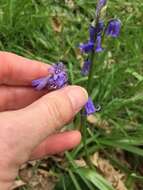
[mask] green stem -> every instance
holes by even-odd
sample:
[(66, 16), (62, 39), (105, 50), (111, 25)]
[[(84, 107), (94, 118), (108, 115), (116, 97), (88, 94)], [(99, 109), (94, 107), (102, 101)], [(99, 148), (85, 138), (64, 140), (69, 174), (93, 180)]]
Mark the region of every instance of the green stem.
[(95, 54), (94, 50), (91, 54), (91, 65), (90, 69), (87, 83), (87, 87), (86, 87), (89, 94), (91, 94), (91, 89), (92, 91), (91, 87), (92, 89), (92, 81), (94, 73), (94, 62), (95, 58)]
[(81, 112), (81, 122), (83, 137), (83, 142), (85, 153), (85, 157), (87, 162), (89, 162), (90, 159), (89, 158), (88, 150), (87, 145), (87, 133), (86, 118), (84, 108)]
[[(92, 163), (91, 163), (88, 150), (87, 145), (87, 122), (86, 124), (87, 119), (85, 115), (84, 110), (82, 110), (81, 115), (81, 124), (83, 131), (82, 129), (83, 135), (83, 141), (85, 152), (85, 154), (86, 160), (90, 167), (92, 167)], [(98, 35), (96, 32), (94, 40), (95, 43), (93, 44), (95, 44), (90, 56), (91, 65), (88, 77), (88, 80), (86, 84), (86, 87), (88, 94), (91, 94), (92, 86), (92, 81), (94, 73), (94, 68), (95, 52), (97, 35)], [(95, 27), (98, 27), (99, 20), (98, 16), (95, 20)]]
[[(94, 73), (94, 64), (95, 56), (96, 52), (95, 54), (96, 44), (97, 34), (98, 36), (97, 32), (94, 37), (94, 47), (92, 51), (90, 56), (91, 66), (89, 72), (88, 78), (87, 85), (86, 87), (89, 94), (90, 94), (91, 89), (92, 85), (92, 80)], [(96, 18), (95, 16), (95, 21), (94, 25), (97, 29), (98, 27), (99, 19), (98, 15)]]
[[(85, 156), (86, 160), (90, 167), (91, 166), (92, 168), (92, 165), (90, 159), (88, 150), (87, 145), (87, 131), (88, 133), (87, 128), (87, 122), (86, 124), (87, 119), (85, 115), (84, 110), (82, 110), (81, 115), (81, 123), (83, 135), (83, 141), (85, 152)], [(92, 89), (92, 81), (94, 73), (94, 65), (95, 53), (94, 50), (91, 54), (91, 67), (89, 73), (89, 75), (87, 83), (86, 88), (88, 92), (88, 94), (90, 94)]]

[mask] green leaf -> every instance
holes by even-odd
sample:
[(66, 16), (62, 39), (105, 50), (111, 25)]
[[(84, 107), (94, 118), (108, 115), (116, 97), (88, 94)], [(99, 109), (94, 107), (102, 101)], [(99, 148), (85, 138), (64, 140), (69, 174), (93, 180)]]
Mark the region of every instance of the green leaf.
[(99, 174), (94, 170), (93, 170), (86, 168), (81, 168), (76, 170), (78, 171), (76, 172), (81, 173), (79, 174), (83, 176), (91, 182), (91, 183), (95, 185), (95, 187), (99, 188), (101, 190), (115, 190), (108, 181), (107, 181)]
[(115, 141), (116, 142), (111, 141), (113, 142), (107, 140), (103, 140), (101, 141), (100, 142), (100, 143), (106, 145), (111, 146), (116, 148), (120, 148), (125, 150), (129, 152), (131, 152), (138, 155), (143, 156), (143, 150), (142, 149), (135, 146), (129, 145), (124, 143), (120, 143)]

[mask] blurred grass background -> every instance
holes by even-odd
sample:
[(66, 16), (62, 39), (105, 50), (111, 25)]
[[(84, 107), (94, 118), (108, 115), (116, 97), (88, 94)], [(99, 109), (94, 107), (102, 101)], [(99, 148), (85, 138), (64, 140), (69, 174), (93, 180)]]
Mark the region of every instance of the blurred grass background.
[[(89, 152), (92, 154), (97, 151), (101, 153), (112, 162), (113, 166), (125, 172), (127, 176), (126, 181), (126, 185), (128, 190), (143, 189), (142, 182), (142, 178), (143, 170), (142, 166), (143, 162), (143, 151), (142, 147), (143, 143), (143, 64), (143, 4), (142, 0), (130, 0), (126, 1), (120, 0), (109, 0), (107, 15), (107, 20), (111, 18), (119, 18), (122, 22), (122, 29), (120, 37), (117, 40), (107, 39), (104, 45), (106, 49), (104, 53), (98, 58), (95, 64), (95, 79), (93, 83), (92, 97), (94, 101), (102, 106), (101, 112), (95, 116), (96, 122), (93, 124), (92, 129), (89, 133)], [(0, 0), (0, 49), (3, 51), (10, 51), (26, 57), (39, 60), (48, 63), (56, 62), (63, 59), (69, 70), (69, 74), (71, 83), (84, 86), (84, 81), (88, 79), (80, 76), (80, 66), (82, 59), (77, 49), (79, 43), (87, 41), (88, 35), (88, 30), (89, 24), (93, 17), (96, 4), (96, 0), (91, 0), (87, 1), (83, 0), (68, 1), (60, 0)], [(82, 144), (78, 148), (71, 153), (71, 159), (76, 159), (84, 155)], [(118, 148), (123, 150), (124, 158), (128, 164), (121, 163), (116, 153)], [(68, 181), (80, 180), (78, 175), (73, 177), (70, 172), (70, 177), (65, 176)], [(74, 182), (74, 188), (64, 186), (58, 189), (74, 189), (81, 190)], [(107, 133), (103, 126), (106, 126), (110, 132)], [(89, 186), (85, 189), (97, 189)], [(103, 189), (99, 184), (98, 189)], [(24, 187), (22, 189), (29, 188)]]

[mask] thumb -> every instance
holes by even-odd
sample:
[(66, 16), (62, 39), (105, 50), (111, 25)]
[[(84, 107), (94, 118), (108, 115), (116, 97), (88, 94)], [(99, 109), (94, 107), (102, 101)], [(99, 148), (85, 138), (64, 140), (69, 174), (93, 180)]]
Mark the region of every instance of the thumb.
[[(32, 141), (35, 145), (36, 146), (40, 143), (47, 138), (48, 134), (49, 135), (61, 127), (72, 119), (76, 113), (80, 111), (82, 107), (87, 103), (88, 97), (87, 92), (83, 88), (76, 86), (69, 86), (59, 90), (55, 91), (48, 94), (44, 96), (37, 101), (26, 108), (19, 111), (16, 111), (17, 116), (17, 121), (16, 123), (19, 129), (22, 129), (24, 134), (27, 134), (27, 140)], [(18, 122), (19, 124), (21, 126), (18, 126)]]

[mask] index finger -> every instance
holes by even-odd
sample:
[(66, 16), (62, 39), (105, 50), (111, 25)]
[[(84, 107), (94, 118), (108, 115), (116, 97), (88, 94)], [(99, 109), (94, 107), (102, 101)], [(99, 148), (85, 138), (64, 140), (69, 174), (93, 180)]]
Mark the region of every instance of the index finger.
[(39, 78), (47, 75), (48, 73), (48, 69), (50, 66), (50, 65), (42, 63), (38, 61), (31, 60), (17, 55), (12, 53), (4, 52), (0, 51), (0, 84), (13, 85), (31, 85), (31, 81), (37, 78)]

